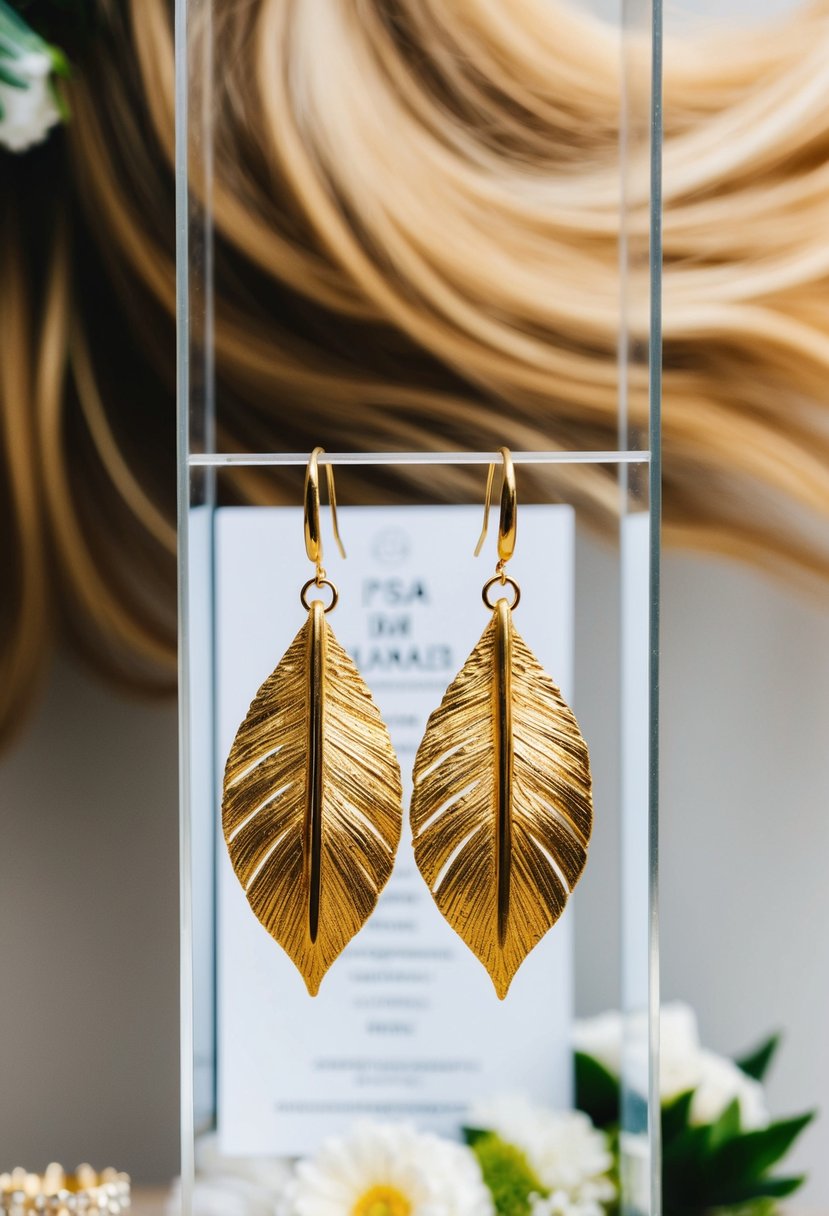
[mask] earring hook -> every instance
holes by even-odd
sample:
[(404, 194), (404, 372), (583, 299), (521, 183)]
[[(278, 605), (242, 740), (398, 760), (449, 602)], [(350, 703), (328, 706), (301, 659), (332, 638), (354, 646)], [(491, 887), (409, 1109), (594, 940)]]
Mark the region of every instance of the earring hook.
[[(515, 473), (509, 449), (503, 446), (500, 450), (502, 461), (502, 477), (498, 539), (498, 565), (501, 570), (514, 553), (517, 533), (517, 499)], [(475, 549), (475, 556), (479, 556), (487, 535), (491, 501), (491, 497), (495, 468), (495, 464), (490, 464), (486, 484), (483, 524), (481, 533)]]
[[(317, 578), (323, 577), (322, 563), (323, 549), (320, 524), (319, 456), (324, 455), (324, 448), (317, 446), (311, 453), (306, 471), (304, 491), (304, 531), (306, 552), (310, 561), (314, 562), (317, 568)], [(346, 553), (339, 533), (333, 467), (329, 464), (325, 466), (328, 494), (334, 537), (341, 556), (345, 559)]]

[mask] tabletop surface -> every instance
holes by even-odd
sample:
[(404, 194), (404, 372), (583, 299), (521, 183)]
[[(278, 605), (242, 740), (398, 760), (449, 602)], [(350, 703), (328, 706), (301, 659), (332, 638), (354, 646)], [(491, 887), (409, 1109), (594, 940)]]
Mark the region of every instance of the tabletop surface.
[(170, 1187), (133, 1187), (132, 1193), (131, 1213), (135, 1216), (166, 1216), (171, 1191)]

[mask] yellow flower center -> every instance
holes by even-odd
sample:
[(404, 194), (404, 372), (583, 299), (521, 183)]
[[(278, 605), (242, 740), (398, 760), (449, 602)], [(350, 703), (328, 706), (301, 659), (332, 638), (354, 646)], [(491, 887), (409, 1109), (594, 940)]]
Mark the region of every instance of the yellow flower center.
[(352, 1209), (351, 1216), (410, 1216), (413, 1207), (407, 1196), (393, 1186), (375, 1185), (368, 1190), (357, 1200)]

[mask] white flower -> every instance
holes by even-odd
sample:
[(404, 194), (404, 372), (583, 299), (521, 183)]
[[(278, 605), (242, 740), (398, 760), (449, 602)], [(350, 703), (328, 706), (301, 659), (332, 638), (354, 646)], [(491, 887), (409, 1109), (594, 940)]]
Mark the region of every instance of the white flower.
[[(660, 1052), (659, 1067), (660, 1097), (664, 1103), (691, 1089), (695, 1091), (690, 1113), (691, 1122), (701, 1125), (713, 1122), (736, 1097), (739, 1103), (742, 1127), (747, 1130), (766, 1126), (769, 1120), (762, 1086), (744, 1073), (730, 1060), (701, 1047), (696, 1014), (687, 1004), (676, 1002), (662, 1006), (660, 1017)], [(623, 1045), (634, 1082), (644, 1093), (646, 1087), (647, 1063), (646, 1018), (634, 1015), (626, 1022), (617, 1011), (575, 1022), (573, 1039), (576, 1050), (593, 1057), (615, 1076), (620, 1076)]]
[(741, 1127), (745, 1130), (755, 1130), (769, 1125), (769, 1117), (762, 1084), (748, 1076), (731, 1060), (701, 1048), (698, 1056), (699, 1078), (692, 1102), (690, 1114), (691, 1122), (702, 1125), (714, 1122), (726, 1107), (736, 1098), (739, 1103)]
[(315, 1158), (300, 1162), (279, 1209), (280, 1216), (493, 1216), (492, 1198), (483, 1181), (477, 1161), (469, 1149), (404, 1125), (378, 1125), (360, 1123), (349, 1136), (326, 1141)]
[(612, 1074), (618, 1077), (621, 1071), (621, 1056), (623, 1021), (621, 1013), (617, 1011), (609, 1011), (591, 1018), (576, 1020), (573, 1027), (573, 1045), (576, 1051), (590, 1056), (601, 1064)]
[(662, 1006), (660, 1013), (659, 1043), (660, 1096), (665, 1100), (675, 1097), (699, 1084), (701, 1047), (696, 1016), (692, 1008), (680, 1001)]
[[(605, 1210), (604, 1203), (614, 1200), (615, 1190), (611, 1184), (605, 1183), (605, 1190), (600, 1193), (596, 1187), (584, 1188), (579, 1196), (573, 1197), (565, 1191), (556, 1191), (547, 1196), (531, 1195), (530, 1204), (531, 1216), (604, 1216)], [(587, 1193), (588, 1189), (595, 1190), (595, 1194), (590, 1197)]]
[(613, 1163), (605, 1135), (596, 1129), (587, 1115), (578, 1111), (558, 1112), (534, 1104), (523, 1096), (508, 1096), (475, 1104), (467, 1119), (471, 1126), (496, 1132), (501, 1138), (522, 1150), (538, 1179), (549, 1193), (545, 1196), (532, 1196), (532, 1216), (601, 1216), (605, 1204), (615, 1199), (615, 1188), (607, 1175)]
[(61, 116), (55, 101), (50, 78), (53, 68), (52, 59), (46, 50), (30, 50), (15, 58), (2, 60), (9, 71), (25, 82), (25, 87), (19, 87), (0, 81), (0, 144), (15, 152), (22, 151), (44, 139), (52, 127), (60, 121)]
[[(274, 1216), (281, 1197), (293, 1173), (287, 1160), (261, 1158), (223, 1157), (219, 1151), (217, 1138), (213, 1135), (202, 1137), (196, 1144), (196, 1177), (192, 1200), (193, 1216)], [(169, 1216), (177, 1216), (182, 1211), (180, 1185), (174, 1189), (168, 1208)]]

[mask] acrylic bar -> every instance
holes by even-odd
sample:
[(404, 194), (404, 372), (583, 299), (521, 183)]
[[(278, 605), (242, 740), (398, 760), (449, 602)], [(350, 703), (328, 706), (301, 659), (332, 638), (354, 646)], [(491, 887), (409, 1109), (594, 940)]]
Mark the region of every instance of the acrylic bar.
[[(319, 457), (319, 464), (362, 466), (379, 465), (397, 466), (410, 465), (484, 465), (501, 462), (500, 452), (459, 452), (363, 452), (325, 453)], [(532, 465), (574, 464), (627, 465), (649, 463), (650, 455), (647, 450), (615, 451), (589, 451), (511, 452), (513, 463)], [(306, 466), (310, 453), (194, 453), (187, 458), (190, 467)]]

